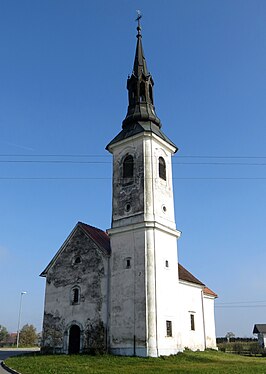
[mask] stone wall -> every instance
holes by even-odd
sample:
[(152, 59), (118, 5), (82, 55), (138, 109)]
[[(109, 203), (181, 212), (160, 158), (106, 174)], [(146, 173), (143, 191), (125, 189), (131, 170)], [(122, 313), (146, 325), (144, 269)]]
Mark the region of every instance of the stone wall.
[[(55, 261), (49, 269), (46, 280), (46, 286), (45, 307), (43, 327), (43, 339), (42, 350), (46, 352), (61, 353), (68, 353), (69, 330), (74, 323), (80, 327), (81, 339), (80, 351), (104, 351), (106, 347), (107, 307), (107, 283), (108, 263), (109, 259), (87, 235), (80, 227), (77, 227), (73, 234), (64, 245)], [(73, 289), (78, 289), (79, 298), (77, 302), (73, 302)]]

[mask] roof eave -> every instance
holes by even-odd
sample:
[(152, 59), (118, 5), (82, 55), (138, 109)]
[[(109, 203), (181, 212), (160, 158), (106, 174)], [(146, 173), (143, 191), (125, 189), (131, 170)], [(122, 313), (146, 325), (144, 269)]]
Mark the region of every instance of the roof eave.
[(204, 285), (202, 284), (194, 283), (196, 282), (180, 279), (179, 278), (179, 283), (184, 284), (182, 285), (192, 286), (192, 285), (202, 290), (204, 287)]

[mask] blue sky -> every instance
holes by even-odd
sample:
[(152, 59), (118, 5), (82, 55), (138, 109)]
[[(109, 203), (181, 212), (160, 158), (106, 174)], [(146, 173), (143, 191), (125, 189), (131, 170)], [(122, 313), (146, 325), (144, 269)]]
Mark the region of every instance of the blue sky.
[(148, 65), (155, 82), (154, 92), (156, 111), (163, 124), (163, 130), (180, 149), (173, 159), (176, 223), (183, 234), (179, 242), (179, 259), (183, 265), (218, 294), (216, 313), (217, 336), (224, 336), (228, 330), (239, 336), (251, 336), (254, 323), (266, 323), (266, 289), (265, 276), (266, 248), (265, 223), (266, 189), (266, 153), (265, 148), (266, 126), (266, 2), (262, 0), (141, 0), (90, 1), (80, 0), (2, 0), (0, 15), (0, 250), (0, 282), (1, 286), (0, 323), (12, 331), (16, 330), (20, 291), (28, 291), (23, 300), (22, 323), (33, 323), (40, 331), (42, 320), (45, 281), (38, 276), (48, 263), (79, 220), (104, 229), (110, 228), (111, 218), (111, 158), (104, 147), (120, 130), (127, 108), (126, 78), (132, 69), (136, 40), (136, 9), (141, 9), (144, 49)]

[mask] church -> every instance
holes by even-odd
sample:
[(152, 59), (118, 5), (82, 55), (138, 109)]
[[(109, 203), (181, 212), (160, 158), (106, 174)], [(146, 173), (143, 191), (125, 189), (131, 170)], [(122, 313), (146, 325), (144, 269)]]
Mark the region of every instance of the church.
[(128, 108), (126, 116), (122, 123), (122, 129), (106, 148), (113, 156), (112, 199), (112, 219), (111, 228), (105, 231), (79, 221), (41, 275), (46, 278), (42, 347), (42, 352), (59, 353), (83, 353), (107, 352), (118, 355), (153, 357), (175, 354), (187, 348), (193, 350), (216, 349), (214, 302), (217, 295), (181, 265), (178, 260), (177, 241), (182, 233), (176, 229), (175, 219), (172, 174), (172, 156), (177, 150), (177, 146), (162, 132), (162, 124), (155, 111), (153, 96), (154, 81), (148, 70), (143, 50), (140, 17), (138, 17), (137, 42), (133, 70), (127, 81), (128, 99)]

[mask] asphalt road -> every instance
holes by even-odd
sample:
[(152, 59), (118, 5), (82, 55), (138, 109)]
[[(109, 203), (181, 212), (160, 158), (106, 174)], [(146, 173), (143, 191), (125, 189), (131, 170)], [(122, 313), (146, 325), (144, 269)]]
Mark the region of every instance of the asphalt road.
[[(5, 349), (0, 349), (0, 363), (9, 357), (14, 356), (20, 355), (21, 354), (28, 353), (36, 351), (39, 351), (39, 348), (25, 349), (21, 348), (7, 349), (3, 348)], [(0, 374), (10, 374), (5, 370), (3, 369), (1, 365), (0, 366)]]

